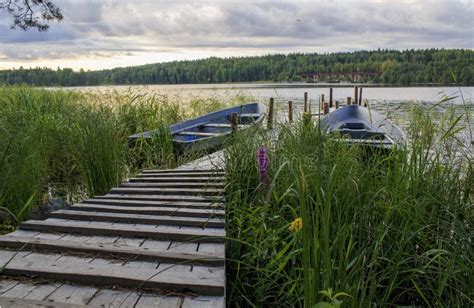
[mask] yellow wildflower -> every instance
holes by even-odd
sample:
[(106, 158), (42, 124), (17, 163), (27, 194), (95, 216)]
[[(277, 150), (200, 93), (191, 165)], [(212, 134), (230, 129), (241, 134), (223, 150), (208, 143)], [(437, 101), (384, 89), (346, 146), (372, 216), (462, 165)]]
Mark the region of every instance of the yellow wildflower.
[(290, 224), (289, 229), (292, 232), (297, 232), (302, 229), (303, 223), (302, 218), (300, 217), (298, 217)]

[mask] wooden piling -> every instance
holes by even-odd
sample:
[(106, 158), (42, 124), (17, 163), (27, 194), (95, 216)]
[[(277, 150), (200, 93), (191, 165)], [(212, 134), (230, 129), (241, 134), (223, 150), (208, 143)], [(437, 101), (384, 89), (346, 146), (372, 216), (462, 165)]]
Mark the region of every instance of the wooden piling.
[(358, 104), (361, 105), (362, 105), (362, 89), (364, 88), (360, 87), (359, 90), (359, 100)]
[(320, 101), (320, 105), (322, 110), (324, 110), (324, 102), (325, 98), (324, 94), (321, 94)]
[(290, 101), (288, 103), (288, 117), (289, 123), (292, 123), (293, 121), (293, 103), (294, 102)]
[(358, 86), (354, 86), (354, 102), (352, 103), (357, 104), (358, 104)]
[(333, 106), (333, 88), (330, 88), (329, 91), (329, 107), (332, 108)]
[(347, 97), (346, 100), (346, 104), (347, 106), (351, 105), (351, 97)]
[(232, 113), (231, 116), (231, 124), (232, 134), (235, 134), (237, 132), (238, 126), (238, 117), (237, 113)]
[(329, 113), (330, 109), (329, 104), (330, 103), (326, 102), (324, 104), (324, 109), (323, 111), (325, 115)]
[(335, 103), (335, 108), (338, 109), (339, 107), (339, 101), (336, 100)]
[(306, 92), (304, 92), (304, 112), (308, 112), (308, 93)]
[(273, 128), (273, 124), (274, 108), (274, 98), (270, 98), (269, 103), (268, 119), (267, 126), (268, 129), (272, 129)]

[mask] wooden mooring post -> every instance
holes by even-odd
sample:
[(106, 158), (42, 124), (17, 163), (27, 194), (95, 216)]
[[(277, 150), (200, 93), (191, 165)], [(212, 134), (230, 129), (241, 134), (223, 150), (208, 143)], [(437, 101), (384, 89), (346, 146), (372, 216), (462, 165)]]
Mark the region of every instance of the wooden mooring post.
[(292, 123), (293, 121), (293, 103), (294, 102), (290, 101), (288, 103), (288, 119), (289, 123)]
[(359, 90), (359, 99), (358, 104), (361, 105), (362, 105), (362, 89), (364, 88), (360, 87)]
[(333, 88), (329, 88), (329, 107), (332, 108), (333, 106)]
[(267, 126), (268, 129), (272, 129), (273, 127), (274, 108), (274, 98), (270, 98), (269, 103), (268, 119)]
[(335, 108), (338, 109), (339, 107), (339, 101), (336, 100), (335, 103)]
[(351, 97), (350, 96), (346, 98), (346, 104), (347, 106), (351, 105)]
[(324, 106), (323, 112), (325, 115), (329, 113), (330, 109), (329, 104), (330, 103), (326, 102), (325, 101)]
[(232, 113), (231, 116), (231, 124), (232, 134), (235, 134), (237, 132), (238, 126), (238, 117), (237, 113)]
[(308, 93), (306, 92), (304, 92), (304, 112), (308, 112)]
[(358, 104), (358, 86), (354, 86), (354, 104)]
[(324, 113), (324, 107), (325, 95), (323, 94), (322, 93), (320, 99), (321, 111), (322, 109)]

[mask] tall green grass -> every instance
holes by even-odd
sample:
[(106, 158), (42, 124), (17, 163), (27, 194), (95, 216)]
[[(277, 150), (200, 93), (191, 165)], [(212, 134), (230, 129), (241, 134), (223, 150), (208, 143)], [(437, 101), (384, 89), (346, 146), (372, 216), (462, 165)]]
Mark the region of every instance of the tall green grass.
[[(362, 146), (349, 146), (332, 137), (322, 134), (316, 125), (298, 123), (292, 126), (282, 126), (278, 138), (271, 138), (264, 132), (258, 131), (236, 137), (232, 146), (226, 150), (226, 166), (228, 177), (227, 199), (228, 257), (228, 302), (237, 307), (288, 306), (314, 307), (323, 303), (353, 307), (411, 305), (465, 307), (473, 304), (472, 274), (473, 262), (472, 238), (474, 178), (472, 156), (456, 146), (463, 146), (457, 139), (457, 118), (449, 113), (443, 116), (414, 109), (408, 133), (411, 146), (397, 148), (390, 152), (373, 151), (369, 153)], [(259, 146), (265, 146), (269, 151), (271, 184), (258, 183), (256, 152)], [(291, 222), (301, 216), (303, 224), (301, 231), (290, 231)]]
[(122, 138), (121, 131), (117, 129), (117, 120), (106, 107), (94, 107), (86, 102), (86, 97), (80, 94), (70, 92), (35, 90), (27, 88), (1, 88), (0, 93), (0, 133), (2, 142), (0, 146), (0, 155), (3, 159), (0, 165), (1, 174), (0, 181), (0, 205), (3, 210), (3, 222), (17, 223), (27, 217), (31, 208), (43, 202), (50, 196), (59, 196), (71, 199), (78, 194), (90, 195), (104, 192), (111, 186), (115, 185), (125, 174)]
[[(51, 199), (58, 198), (73, 202), (91, 196), (105, 193), (124, 179), (127, 175), (132, 174), (143, 168), (170, 168), (195, 157), (191, 156), (176, 159), (168, 126), (184, 119), (240, 102), (242, 97), (222, 99), (224, 100), (195, 98), (186, 104), (174, 97), (152, 93), (134, 91), (98, 93), (84, 93), (69, 91), (36, 89), (27, 87), (0, 87), (0, 225), (9, 230), (30, 215), (31, 210)], [(128, 146), (128, 135), (150, 130), (156, 131), (152, 140), (140, 140), (132, 147)]]

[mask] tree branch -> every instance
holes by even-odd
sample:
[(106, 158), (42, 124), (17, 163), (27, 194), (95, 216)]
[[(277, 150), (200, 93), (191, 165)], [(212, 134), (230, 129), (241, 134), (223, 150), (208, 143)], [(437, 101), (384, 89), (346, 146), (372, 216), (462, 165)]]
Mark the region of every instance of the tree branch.
[(25, 31), (35, 27), (38, 31), (46, 31), (49, 27), (49, 23), (53, 21), (62, 21), (63, 16), (59, 8), (50, 0), (7, 0), (0, 2), (0, 9), (5, 10), (12, 15), (13, 19), (12, 29), (20, 28)]

